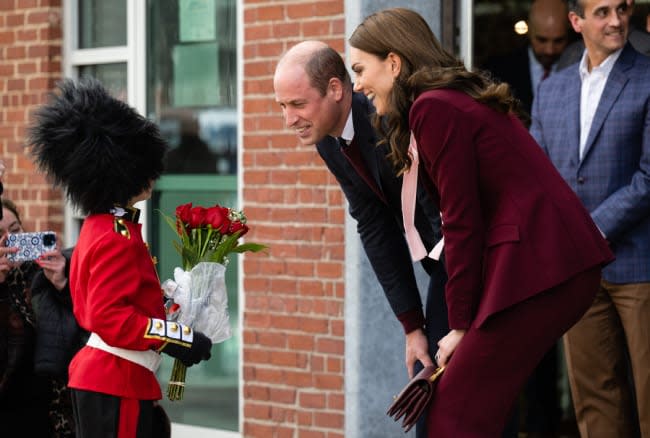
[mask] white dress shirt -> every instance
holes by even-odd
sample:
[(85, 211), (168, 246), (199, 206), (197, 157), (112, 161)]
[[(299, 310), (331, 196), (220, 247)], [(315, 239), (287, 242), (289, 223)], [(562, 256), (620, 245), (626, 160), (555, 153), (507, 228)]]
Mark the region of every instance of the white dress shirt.
[(592, 122), (609, 75), (622, 50), (620, 49), (606, 58), (600, 65), (592, 68), (590, 73), (588, 69), (588, 60), (587, 51), (584, 52), (579, 66), (580, 77), (582, 82), (581, 89), (580, 112), (580, 139), (579, 158), (582, 160), (589, 132), (591, 128)]
[(354, 136), (353, 113), (351, 106), (349, 111), (343, 131), (340, 138), (341, 138), (345, 141), (346, 145), (350, 144)]

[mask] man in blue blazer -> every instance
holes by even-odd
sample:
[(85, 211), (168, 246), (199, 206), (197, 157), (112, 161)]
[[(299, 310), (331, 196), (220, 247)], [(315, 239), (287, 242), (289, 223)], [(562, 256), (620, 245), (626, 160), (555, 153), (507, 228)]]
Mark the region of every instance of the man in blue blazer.
[[(372, 107), (363, 94), (353, 93), (350, 77), (340, 55), (324, 43), (315, 41), (306, 41), (296, 45), (284, 54), (277, 65), (274, 77), (275, 96), (282, 109), (286, 125), (295, 131), (301, 143), (305, 145), (316, 145), (318, 152), (338, 181), (348, 201), (350, 214), (357, 222), (357, 229), (365, 251), (393, 311), (403, 327), (406, 337), (406, 365), (411, 376), (416, 360), (425, 366), (433, 364), (432, 357), (437, 348), (437, 341), (448, 333), (447, 312), (444, 300), (444, 287), (446, 276), (442, 263), (428, 258), (421, 263), (431, 277), (428, 291), (425, 318), (409, 251), (404, 236), (401, 209), (401, 177), (397, 177), (386, 158), (387, 146), (376, 146), (377, 140), (370, 121)], [(439, 212), (431, 207), (425, 211), (421, 205), (433, 206), (429, 202), (417, 204), (415, 223), (428, 250), (432, 249), (441, 236)], [(417, 196), (427, 196), (423, 189)]]
[[(569, 18), (574, 29), (582, 34), (586, 49), (581, 61), (557, 73), (542, 83), (533, 105), (531, 132), (587, 208), (616, 255), (616, 260), (603, 269), (601, 287), (590, 310), (567, 334), (564, 339), (570, 381), (578, 424), (582, 437), (634, 437), (638, 428), (644, 438), (650, 437), (650, 115), (650, 59), (640, 54), (627, 42), (629, 7), (625, 0), (569, 0)], [(638, 425), (634, 410), (634, 390), (636, 395)], [(634, 389), (628, 383), (634, 381)]]

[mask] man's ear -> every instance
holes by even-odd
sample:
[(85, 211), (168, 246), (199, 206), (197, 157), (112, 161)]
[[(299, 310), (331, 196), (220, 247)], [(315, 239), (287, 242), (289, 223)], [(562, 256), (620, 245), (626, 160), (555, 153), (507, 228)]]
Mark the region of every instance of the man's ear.
[(334, 78), (330, 78), (328, 85), (328, 93), (331, 93), (332, 98), (336, 101), (340, 101), (343, 97), (343, 85), (341, 81), (337, 78), (333, 77)]
[(568, 12), (568, 18), (574, 31), (581, 34), (581, 30), (582, 26), (581, 27), (583, 17), (581, 17), (573, 11)]
[(391, 73), (393, 78), (394, 78), (398, 77), (401, 71), (401, 57), (397, 54), (393, 52), (389, 52), (388, 56), (387, 54), (386, 60), (389, 64)]

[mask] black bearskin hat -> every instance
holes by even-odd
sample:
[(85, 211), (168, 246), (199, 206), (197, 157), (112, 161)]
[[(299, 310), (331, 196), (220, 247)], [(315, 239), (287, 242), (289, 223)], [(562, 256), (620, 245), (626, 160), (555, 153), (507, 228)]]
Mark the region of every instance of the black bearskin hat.
[(64, 189), (69, 200), (85, 214), (106, 213), (116, 204), (126, 206), (129, 200), (142, 193), (163, 172), (163, 159), (168, 146), (160, 134), (157, 125), (139, 114), (125, 103), (111, 96), (96, 79), (84, 78), (77, 81), (66, 79), (58, 84), (58, 92), (52, 93), (49, 102), (35, 111), (33, 124), (28, 128), (28, 146), (35, 163), (56, 186)]

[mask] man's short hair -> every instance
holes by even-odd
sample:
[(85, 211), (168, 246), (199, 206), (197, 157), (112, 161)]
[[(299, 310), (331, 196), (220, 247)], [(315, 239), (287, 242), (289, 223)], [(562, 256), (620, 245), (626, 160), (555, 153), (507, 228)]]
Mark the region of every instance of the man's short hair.
[(320, 92), (321, 96), (325, 95), (331, 78), (336, 78), (340, 80), (346, 89), (351, 89), (351, 78), (339, 53), (330, 47), (325, 47), (314, 52), (310, 57), (305, 64), (305, 71), (310, 79), (310, 84)]
[(583, 18), (584, 18), (584, 7), (582, 1), (583, 0), (568, 0), (567, 4), (569, 12), (573, 12), (575, 13), (579, 16)]

